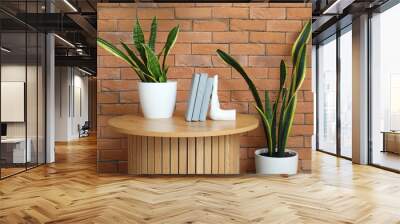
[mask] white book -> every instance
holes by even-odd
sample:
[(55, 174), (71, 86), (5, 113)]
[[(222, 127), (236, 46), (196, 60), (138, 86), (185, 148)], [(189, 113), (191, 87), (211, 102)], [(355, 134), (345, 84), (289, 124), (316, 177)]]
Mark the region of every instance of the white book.
[(200, 121), (205, 121), (207, 116), (209, 106), (212, 92), (214, 79), (215, 78), (211, 77), (207, 79), (206, 87), (204, 95), (202, 102), (202, 104), (200, 112)]
[(200, 74), (197, 73), (193, 75), (192, 79), (191, 92), (188, 101), (187, 109), (185, 117), (186, 117), (186, 121), (191, 121), (193, 113), (195, 102), (198, 86), (200, 78)]
[(206, 87), (207, 80), (208, 76), (206, 73), (201, 73), (199, 82), (197, 90), (196, 98), (193, 113), (191, 121), (199, 121), (200, 117), (200, 112), (205, 91)]

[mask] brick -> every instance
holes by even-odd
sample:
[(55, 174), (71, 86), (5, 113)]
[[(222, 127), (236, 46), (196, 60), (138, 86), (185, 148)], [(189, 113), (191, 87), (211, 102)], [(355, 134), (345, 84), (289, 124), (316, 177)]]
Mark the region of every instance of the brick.
[(245, 102), (254, 101), (254, 98), (252, 94), (249, 90), (244, 90), (246, 91), (231, 91), (231, 100), (234, 101)]
[[(267, 68), (258, 68), (250, 67), (246, 67), (244, 68), (247, 74), (251, 79), (255, 79), (255, 78), (259, 79), (266, 78), (268, 77), (268, 73), (269, 69)], [(232, 70), (232, 78), (242, 78), (242, 77), (236, 70)]]
[(306, 91), (302, 92), (304, 93), (304, 101), (312, 102), (314, 98), (314, 93), (312, 92)]
[(265, 55), (265, 45), (263, 44), (252, 44), (246, 43), (248, 44), (231, 44), (230, 47), (230, 53), (233, 55)]
[(253, 19), (285, 19), (286, 17), (286, 9), (284, 8), (250, 8), (250, 18)]
[(248, 111), (249, 104), (246, 102), (230, 102), (226, 103), (221, 103), (221, 108), (226, 109), (233, 109), (237, 110), (238, 113), (248, 113), (249, 109)]
[(123, 91), (125, 92), (120, 92), (119, 98), (121, 103), (139, 103), (139, 96), (138, 91)]
[(267, 31), (294, 32), (298, 32), (301, 30), (302, 26), (302, 25), (301, 21), (295, 20), (268, 20), (267, 23)]
[(272, 56), (282, 56), (289, 55), (291, 54), (291, 50), (292, 46), (291, 45), (283, 44), (267, 44), (266, 49), (267, 55)]
[(104, 127), (102, 127), (99, 129), (101, 138), (114, 139), (119, 139), (125, 136), (122, 135), (124, 134), (121, 134), (117, 132), (114, 131), (114, 129), (108, 126)]
[(278, 67), (280, 66), (280, 62), (282, 58), (277, 56), (249, 56), (249, 66), (254, 67)]
[(247, 43), (248, 41), (248, 36), (249, 36), (248, 32), (214, 32), (212, 36), (213, 42), (218, 43)]
[(224, 3), (212, 2), (208, 3), (206, 2), (202, 2), (200, 3), (195, 3), (196, 6), (201, 7), (228, 7), (232, 6), (232, 3)]
[(313, 125), (314, 123), (314, 116), (311, 112), (311, 114), (305, 114), (305, 119), (304, 124), (306, 124)]
[(178, 84), (177, 82), (178, 87), (178, 91), (185, 90), (190, 90), (191, 88), (191, 79), (181, 79), (177, 80)]
[[(172, 48), (170, 53), (171, 55), (184, 54), (191, 54), (191, 44), (187, 43), (176, 43), (173, 48)], [(163, 48), (165, 44), (160, 44), (159, 43), (157, 52), (160, 52), (162, 48)]]
[(116, 92), (99, 92), (101, 93), (97, 93), (97, 102), (102, 104), (105, 103), (118, 103), (119, 101), (119, 94)]
[(189, 78), (191, 79), (195, 69), (190, 67), (171, 67), (168, 72), (168, 78), (171, 79), (178, 79)]
[(184, 91), (177, 91), (176, 103), (177, 102), (186, 102), (188, 100), (189, 92), (190, 91), (186, 91), (186, 90)]
[(216, 8), (216, 7), (212, 9), (212, 14), (213, 18), (230, 18), (245, 19), (249, 18), (249, 9), (247, 8), (234, 8), (230, 7)]
[(117, 31), (117, 20), (98, 20), (97, 23), (97, 30), (98, 32), (105, 31), (109, 31), (107, 32), (113, 31)]
[(171, 3), (173, 2), (169, 3), (164, 2), (161, 4), (157, 4), (156, 8), (157, 7), (161, 7), (172, 8), (179, 8), (183, 7), (185, 8), (190, 7), (194, 7), (195, 5), (195, 3)]
[(196, 31), (226, 31), (229, 29), (228, 20), (194, 20), (193, 23), (193, 30)]
[(235, 31), (265, 31), (266, 27), (266, 21), (264, 20), (250, 20), (236, 19), (232, 19), (230, 22), (230, 30)]
[(98, 20), (117, 19), (136, 19), (136, 9), (134, 8), (99, 8), (98, 11)]
[[(99, 37), (106, 40), (111, 43), (118, 44), (122, 41), (123, 42), (127, 44), (131, 44), (132, 42), (132, 37), (131, 33), (125, 32), (98, 32), (98, 37)], [(120, 49), (122, 49), (121, 47)]]
[[(230, 67), (218, 56), (212, 56), (212, 63), (214, 67)], [(232, 57), (237, 61), (243, 66), (247, 66), (248, 64), (248, 56), (234, 55)]]
[(131, 68), (121, 68), (121, 79), (123, 80), (130, 79), (134, 80), (138, 80), (139, 78), (136, 72)]
[(250, 42), (257, 43), (272, 43), (270, 44), (279, 43), (285, 43), (286, 41), (285, 37), (285, 33), (273, 32), (251, 32), (250, 35)]
[(246, 136), (241, 138), (240, 143), (241, 147), (245, 147), (247, 148), (252, 147), (257, 148), (261, 148), (265, 147), (266, 142), (264, 138), (260, 137), (254, 137)]
[(313, 134), (313, 125), (293, 125), (292, 128), (291, 136), (295, 136), (299, 135), (310, 136)]
[(137, 11), (138, 17), (141, 19), (152, 19), (155, 15), (157, 18), (158, 19), (173, 19), (174, 17), (174, 9), (170, 8), (138, 8)]
[(313, 108), (314, 106), (313, 102), (298, 102), (296, 110), (297, 113), (311, 113), (313, 112)]
[(97, 78), (100, 79), (120, 79), (120, 74), (121, 70), (118, 68), (98, 68), (97, 71)]
[(303, 136), (293, 136), (288, 138), (287, 147), (290, 148), (294, 148), (303, 147), (304, 143), (304, 141)]
[(176, 57), (176, 61), (175, 65), (178, 66), (201, 66), (199, 67), (211, 66), (212, 64), (211, 57), (208, 55), (177, 55)]
[(302, 8), (307, 7), (305, 3), (295, 3), (289, 2), (291, 3), (271, 3), (270, 2), (269, 7), (274, 8)]
[(300, 113), (301, 114), (297, 113), (296, 113), (294, 117), (294, 119), (293, 123), (296, 124), (304, 124), (304, 114)]
[(175, 10), (175, 14), (176, 18), (181, 19), (207, 19), (211, 18), (212, 14), (211, 13), (211, 8), (176, 8)]
[(229, 48), (228, 44), (192, 44), (192, 53), (195, 54), (204, 54), (211, 55), (215, 54), (217, 49), (220, 49), (224, 51), (228, 51), (229, 49)]
[(210, 68), (195, 68), (195, 72), (198, 73), (206, 73), (210, 75), (211, 76), (218, 75), (218, 78), (221, 79), (230, 79), (231, 77), (232, 71), (231, 73), (231, 68), (225, 67), (226, 68), (221, 68), (214, 67)]
[(178, 37), (177, 42), (180, 43), (210, 43), (211, 41), (211, 33), (209, 32), (181, 32)]
[(100, 112), (105, 115), (121, 115), (128, 114), (137, 113), (138, 109), (138, 105), (136, 104), (101, 104), (100, 107)]
[(287, 19), (310, 19), (312, 16), (312, 12), (311, 8), (288, 8), (287, 11)]
[(97, 123), (98, 127), (101, 127), (108, 126), (108, 120), (112, 118), (114, 116), (110, 115), (98, 115), (97, 118)]
[(239, 158), (242, 159), (247, 159), (248, 157), (248, 152), (247, 148), (240, 148), (240, 154)]
[(136, 90), (137, 88), (137, 82), (132, 80), (103, 80), (101, 84), (101, 90), (104, 91), (121, 91)]
[(98, 57), (98, 66), (106, 68), (117, 68), (130, 67), (130, 65), (126, 62), (125, 61), (114, 56), (110, 56), (112, 55), (108, 56), (102, 56)]
[[(178, 25), (179, 25), (181, 31), (191, 31), (192, 27), (192, 21), (190, 20), (158, 20), (158, 31), (165, 31), (169, 32), (172, 28)], [(118, 20), (118, 31), (132, 32), (134, 25), (137, 22), (134, 20)], [(152, 20), (140, 20), (141, 25), (143, 30), (147, 32), (150, 31), (151, 25)]]
[(221, 79), (220, 81), (219, 79), (219, 90), (227, 90), (231, 91), (238, 90), (248, 90), (248, 87), (244, 79), (233, 79), (225, 80)]

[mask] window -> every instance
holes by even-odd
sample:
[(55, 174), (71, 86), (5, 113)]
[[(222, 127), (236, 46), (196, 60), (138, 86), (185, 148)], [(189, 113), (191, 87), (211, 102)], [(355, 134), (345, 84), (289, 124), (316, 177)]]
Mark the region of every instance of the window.
[(343, 31), (340, 37), (340, 154), (345, 157), (352, 158), (352, 37), (351, 26), (350, 26)]
[(396, 170), (400, 170), (400, 105), (399, 97), (400, 93), (400, 69), (398, 55), (400, 51), (400, 32), (396, 28), (400, 19), (400, 5), (397, 5), (381, 13), (373, 15), (371, 19), (371, 73), (370, 84), (371, 90), (370, 105), (370, 135), (372, 143), (371, 154), (371, 162), (376, 165)]
[(318, 50), (318, 91), (317, 95), (318, 99), (318, 106), (317, 104), (318, 114), (317, 120), (318, 126), (318, 142), (317, 149), (331, 153), (336, 153), (336, 83), (336, 38), (334, 37), (324, 43), (319, 45)]

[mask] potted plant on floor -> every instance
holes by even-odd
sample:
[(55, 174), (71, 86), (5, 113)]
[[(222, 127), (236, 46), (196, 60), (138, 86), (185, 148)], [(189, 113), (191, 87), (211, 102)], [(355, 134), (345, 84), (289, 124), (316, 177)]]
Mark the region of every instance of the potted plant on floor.
[(133, 50), (126, 44), (121, 41), (121, 44), (125, 52), (125, 53), (112, 44), (105, 40), (100, 38), (97, 38), (98, 45), (117, 57), (127, 62), (130, 66), (137, 74), (141, 82), (138, 83), (139, 96), (140, 100), (141, 108), (145, 117), (154, 119), (159, 118), (168, 118), (172, 116), (175, 107), (177, 86), (177, 81), (167, 81), (168, 66), (166, 64), (166, 59), (177, 39), (179, 32), (179, 26), (172, 28), (168, 35), (164, 46), (159, 53), (155, 53), (155, 46), (157, 35), (157, 28), (158, 26), (156, 17), (154, 17), (152, 21), (148, 43), (145, 42), (144, 34), (138, 19), (133, 29), (133, 44), (136, 49)]
[(286, 149), (287, 141), (290, 134), (296, 109), (297, 99), (297, 94), (302, 85), (306, 75), (306, 68), (307, 64), (306, 59), (307, 43), (311, 35), (311, 22), (308, 22), (303, 28), (296, 41), (294, 42), (291, 53), (292, 62), (293, 66), (290, 79), (287, 75), (287, 68), (283, 59), (280, 64), (280, 88), (275, 102), (271, 105), (270, 95), (268, 90), (265, 91), (265, 99), (264, 106), (254, 84), (240, 64), (233, 58), (222, 50), (217, 50), (218, 55), (228, 64), (234, 68), (246, 81), (251, 91), (256, 103), (255, 107), (259, 114), (262, 121), (266, 139), (266, 148), (259, 149), (255, 151), (256, 172), (262, 174), (287, 174), (291, 175), (297, 173), (298, 165), (298, 154), (294, 151)]

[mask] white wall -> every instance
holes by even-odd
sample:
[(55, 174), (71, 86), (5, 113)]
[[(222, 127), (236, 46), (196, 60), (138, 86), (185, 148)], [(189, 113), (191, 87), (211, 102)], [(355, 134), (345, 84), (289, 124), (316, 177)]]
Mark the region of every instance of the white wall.
[(56, 67), (55, 94), (55, 141), (68, 141), (79, 138), (78, 125), (83, 125), (88, 119), (88, 78), (76, 68), (68, 67)]

